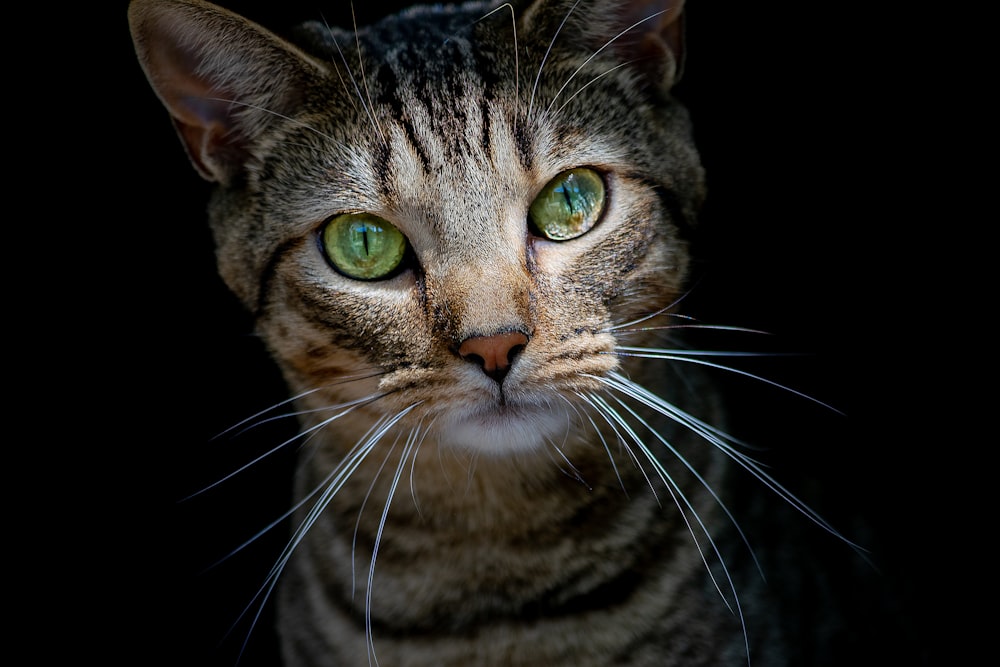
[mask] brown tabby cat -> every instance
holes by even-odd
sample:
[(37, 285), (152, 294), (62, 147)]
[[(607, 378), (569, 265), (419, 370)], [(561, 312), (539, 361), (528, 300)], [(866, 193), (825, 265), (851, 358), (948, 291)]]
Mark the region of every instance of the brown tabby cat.
[[(810, 514), (728, 438), (717, 392), (698, 372), (703, 359), (679, 342), (677, 309), (689, 271), (688, 237), (705, 196), (703, 173), (684, 108), (671, 95), (683, 58), (682, 0), (528, 0), (412, 8), (365, 28), (343, 31), (318, 22), (301, 25), (292, 43), (233, 13), (199, 0), (134, 0), (128, 14), (139, 61), (170, 115), (197, 172), (217, 185), (209, 211), (221, 276), (249, 311), (293, 394), (303, 447), (297, 475), (294, 531), (263, 592), (276, 585), (284, 661), (289, 667), (380, 664), (389, 666), (822, 664), (824, 627), (794, 628), (778, 614), (724, 497), (730, 468), (756, 476), (798, 510)], [(781, 575), (794, 583), (803, 563), (781, 562)]]

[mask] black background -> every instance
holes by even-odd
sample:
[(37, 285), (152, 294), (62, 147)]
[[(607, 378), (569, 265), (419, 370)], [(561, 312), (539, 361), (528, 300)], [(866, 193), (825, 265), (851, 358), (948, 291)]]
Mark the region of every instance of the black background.
[[(837, 9), (815, 3), (688, 3), (688, 57), (685, 77), (675, 92), (691, 110), (710, 185), (698, 244), (700, 278), (688, 311), (710, 321), (771, 331), (762, 348), (808, 353), (747, 366), (836, 406), (844, 416), (754, 385), (732, 381), (742, 426), (767, 440), (776, 474), (846, 532), (862, 525), (880, 574), (860, 592), (895, 610), (891, 630), (873, 638), (871, 656), (898, 655), (898, 664), (938, 664), (938, 647), (962, 648), (938, 620), (949, 609), (954, 573), (943, 564), (955, 534), (948, 521), (956, 498), (942, 492), (950, 478), (924, 386), (926, 373), (907, 343), (933, 315), (933, 285), (908, 257), (910, 230), (930, 213), (914, 203), (927, 191), (911, 177), (918, 157), (899, 111), (913, 105), (910, 56), (891, 46), (905, 38), (906, 27), (858, 9)], [(237, 438), (212, 437), (285, 396), (280, 380), (251, 332), (250, 323), (216, 276), (204, 212), (209, 187), (195, 174), (134, 57), (122, 1), (119, 12), (89, 38), (73, 38), (62, 51), (71, 70), (76, 51), (100, 53), (104, 67), (90, 67), (83, 114), (72, 126), (82, 145), (59, 162), (84, 193), (69, 197), (49, 188), (44, 210), (63, 211), (70, 200), (98, 223), (59, 219), (68, 253), (60, 283), (70, 288), (79, 370), (73, 400), (88, 407), (77, 425), (90, 441), (86, 455), (65, 458), (69, 476), (83, 488), (63, 510), (75, 538), (57, 541), (68, 553), (92, 555), (89, 566), (59, 567), (59, 573), (87, 579), (83, 604), (71, 610), (84, 630), (79, 652), (122, 656), (122, 664), (232, 665), (247, 628), (245, 620), (225, 635), (263, 581), (286, 536), (282, 526), (220, 564), (211, 566), (287, 509), (292, 451), (281, 454), (200, 495), (184, 499), (294, 433), (290, 424), (274, 423)], [(302, 19), (325, 17), (331, 24), (350, 25), (350, 4), (295, 0), (273, 3), (231, 1), (224, 4), (278, 31)], [(267, 606), (239, 665), (275, 665), (271, 610)], [(362, 24), (394, 3), (358, 3), (356, 15)], [(831, 560), (852, 554), (830, 539)], [(87, 495), (103, 500), (91, 510)]]

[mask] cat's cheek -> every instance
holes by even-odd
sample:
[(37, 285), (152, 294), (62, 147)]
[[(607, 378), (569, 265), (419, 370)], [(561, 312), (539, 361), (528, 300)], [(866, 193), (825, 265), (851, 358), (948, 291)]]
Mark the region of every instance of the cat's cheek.
[(533, 261), (532, 272), (539, 291), (538, 301), (546, 304), (545, 308), (561, 315), (553, 315), (552, 319), (557, 326), (559, 322), (571, 323), (574, 329), (586, 328), (596, 332), (611, 323), (609, 306), (623, 289), (618, 267), (608, 266), (608, 261), (594, 253), (595, 246), (589, 238), (563, 243), (540, 241), (533, 243)]
[(282, 304), (284, 309), (271, 309), (259, 323), (265, 337), (284, 351), (284, 356), (295, 359), (301, 372), (306, 372), (328, 352), (347, 351), (357, 358), (360, 367), (388, 370), (425, 360), (429, 351), (423, 342), (429, 340), (419, 284), (411, 272), (406, 272), (389, 280), (369, 283), (345, 278), (324, 265), (309, 266), (307, 262), (299, 261), (279, 268), (271, 285), (269, 304)]
[(532, 259), (531, 270), (537, 282), (557, 287), (561, 290), (570, 289), (576, 294), (584, 290), (600, 291), (608, 286), (607, 271), (596, 271), (599, 265), (594, 262), (594, 239), (600, 235), (595, 233), (588, 237), (564, 242), (556, 242), (539, 239), (532, 240), (530, 255)]

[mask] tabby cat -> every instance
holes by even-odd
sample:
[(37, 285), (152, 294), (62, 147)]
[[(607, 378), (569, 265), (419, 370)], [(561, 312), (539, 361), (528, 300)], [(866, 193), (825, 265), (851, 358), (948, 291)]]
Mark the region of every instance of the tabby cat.
[[(763, 482), (740, 516), (776, 509), (753, 503), (765, 497), (827, 526), (779, 485), (726, 434), (723, 405), (703, 369), (716, 363), (684, 345), (681, 330), (694, 325), (679, 312), (690, 271), (689, 240), (707, 189), (687, 113), (672, 93), (683, 66), (682, 0), (523, 0), (412, 7), (367, 27), (335, 28), (320, 21), (303, 24), (286, 38), (203, 0), (133, 0), (128, 18), (139, 61), (168, 112), (197, 173), (216, 184), (209, 213), (220, 275), (249, 312), (290, 389), (301, 426), (291, 535), (257, 603), (275, 593), (285, 666), (381, 665), (821, 665), (824, 629), (779, 614), (753, 554), (728, 499), (733, 473)], [(778, 575), (796, 589), (803, 564), (780, 561)]]

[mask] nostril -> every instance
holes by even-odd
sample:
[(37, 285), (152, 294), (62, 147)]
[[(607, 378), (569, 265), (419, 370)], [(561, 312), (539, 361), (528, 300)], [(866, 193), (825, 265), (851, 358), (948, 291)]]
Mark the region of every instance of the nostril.
[(514, 360), (525, 348), (525, 344), (519, 344), (512, 347), (508, 353), (507, 358), (508, 364), (513, 364)]
[(465, 339), (460, 345), (458, 351), (460, 356), (467, 361), (479, 365), (486, 374), (499, 383), (503, 380), (517, 356), (523, 351), (528, 341), (528, 337), (523, 333), (515, 331), (489, 336), (476, 336)]
[(479, 355), (470, 353), (468, 354), (462, 355), (465, 360), (473, 363), (485, 368), (485, 359)]

